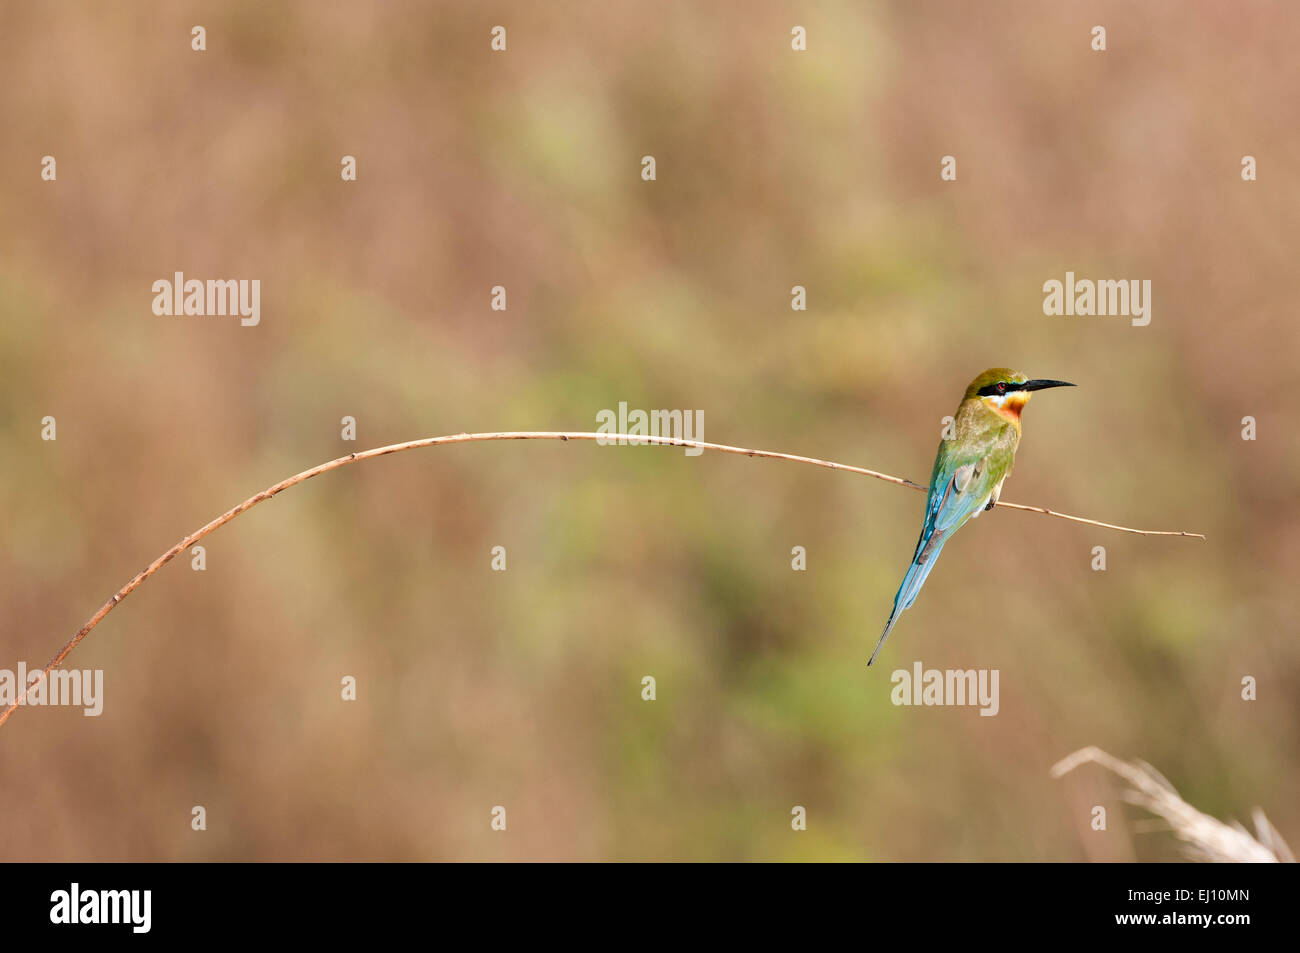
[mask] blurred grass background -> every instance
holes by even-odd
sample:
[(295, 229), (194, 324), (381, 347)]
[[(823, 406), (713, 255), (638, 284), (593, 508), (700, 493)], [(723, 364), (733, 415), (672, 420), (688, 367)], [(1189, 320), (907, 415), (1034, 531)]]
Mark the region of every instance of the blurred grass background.
[[(875, 481), (777, 462), (574, 444), (482, 444), (402, 454), (310, 481), (211, 537), (204, 574), (179, 559), (129, 599), (69, 660), (105, 671), (105, 711), (23, 710), (0, 733), (0, 857), (10, 860), (571, 859), (1160, 860), (1179, 856), (1166, 834), (1135, 834), (1100, 771), (1050, 781), (1048, 766), (1085, 743), (1152, 762), (1202, 811), (1244, 819), (1259, 804), (1293, 845), (1300, 840), (1300, 659), (1294, 579), (1300, 566), (1294, 251), (1300, 241), (1299, 9), (1271, 3), (520, 3), (66, 4), (6, 4), (0, 17), (0, 600), (3, 667), (44, 663), (110, 593), (182, 535), (275, 480), (348, 451), (437, 433), (592, 428), (602, 407), (703, 409), (704, 439), (819, 456), (921, 479), (968, 379), (996, 364), (1081, 385), (1036, 400), (1006, 498), (1141, 527), (1202, 530), (1210, 542), (1134, 537), (1003, 510), (960, 533), (872, 671), (864, 666), (915, 542), (922, 497)], [(888, 673), (917, 659), (932, 667), (1001, 669), (1001, 713), (892, 707)], [(198, 278), (261, 278), (263, 322), (153, 316), (151, 282), (179, 270)], [(1153, 322), (1043, 316), (1042, 282), (1064, 275), (1153, 280)], [(1086, 829), (1093, 803), (1114, 807), (1106, 834)], [(941, 155), (958, 157), (958, 182), (939, 182)], [(1258, 156), (1259, 182), (1240, 181), (1241, 155)], [(359, 678), (359, 701), (338, 700), (342, 675)], [(488, 830), (495, 804), (509, 808), (508, 834)], [(339, 181), (342, 155), (358, 156), (358, 182)], [(341, 416), (358, 418), (357, 444), (338, 439)], [(493, 25), (508, 27), (508, 53), (488, 49)], [(809, 831), (790, 832), (793, 804), (808, 807)], [(808, 312), (789, 310), (792, 285), (808, 287)], [(1259, 701), (1239, 700), (1242, 675), (1259, 679)], [(1089, 50), (1092, 25), (1107, 26), (1109, 51)], [(641, 155), (657, 157), (658, 181), (640, 181)], [(208, 808), (208, 831), (189, 830), (192, 805)], [(808, 52), (790, 51), (792, 25), (807, 27)], [(658, 678), (658, 701), (640, 701), (642, 675)], [(508, 572), (488, 570), (494, 545), (508, 549)], [(58, 442), (38, 439), (45, 414), (58, 418)], [(1092, 546), (1107, 547), (1109, 571), (1090, 571)], [(508, 312), (487, 307), (496, 284), (508, 287)], [(57, 183), (39, 180), (44, 154), (57, 157)], [(790, 571), (793, 545), (807, 547), (808, 572)], [(207, 52), (189, 50), (192, 25), (207, 28)], [(1259, 440), (1239, 439), (1245, 414), (1258, 418)]]

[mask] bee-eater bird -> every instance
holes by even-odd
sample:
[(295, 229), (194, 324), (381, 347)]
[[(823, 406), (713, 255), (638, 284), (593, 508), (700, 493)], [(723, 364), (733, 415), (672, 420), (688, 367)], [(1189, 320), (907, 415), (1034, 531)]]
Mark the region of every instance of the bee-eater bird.
[(868, 664), (872, 664), (902, 611), (912, 606), (948, 538), (970, 518), (996, 505), (1003, 483), (1011, 471), (1021, 434), (1020, 414), (1035, 390), (1074, 385), (1069, 382), (1028, 378), (1025, 374), (1005, 368), (995, 368), (984, 371), (969, 385), (954, 418), (952, 437), (941, 441), (931, 475), (924, 522), (914, 555), (894, 600), (893, 609)]

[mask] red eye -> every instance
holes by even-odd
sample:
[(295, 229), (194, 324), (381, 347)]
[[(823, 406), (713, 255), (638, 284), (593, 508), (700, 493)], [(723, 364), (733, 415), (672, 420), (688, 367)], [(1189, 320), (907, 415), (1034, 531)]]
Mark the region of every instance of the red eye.
[(996, 385), (996, 389), (999, 394), (1004, 394), (1006, 391), (1006, 383), (1000, 382)]

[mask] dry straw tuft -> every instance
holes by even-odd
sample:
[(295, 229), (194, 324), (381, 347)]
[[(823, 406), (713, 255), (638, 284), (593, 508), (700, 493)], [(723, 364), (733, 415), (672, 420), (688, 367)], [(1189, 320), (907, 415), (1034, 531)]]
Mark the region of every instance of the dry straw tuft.
[(1093, 745), (1073, 753), (1052, 767), (1051, 775), (1058, 779), (1086, 762), (1097, 763), (1127, 781), (1131, 788), (1123, 793), (1124, 799), (1147, 810), (1163, 819), (1182, 842), (1185, 850), (1193, 859), (1219, 863), (1294, 863), (1295, 859), (1288, 846), (1260, 809), (1256, 808), (1253, 814), (1256, 830), (1254, 837), (1239, 823), (1226, 824), (1200, 811), (1183, 801), (1174, 788), (1155, 768), (1144, 762), (1123, 762)]

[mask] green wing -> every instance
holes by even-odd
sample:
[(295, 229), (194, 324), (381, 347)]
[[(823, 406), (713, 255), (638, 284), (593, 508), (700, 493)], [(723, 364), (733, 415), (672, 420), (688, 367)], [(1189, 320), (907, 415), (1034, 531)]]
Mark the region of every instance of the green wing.
[(954, 440), (943, 441), (936, 456), (927, 503), (927, 515), (921, 542), (931, 533), (951, 533), (986, 506), (994, 491), (1010, 471), (1014, 458), (1016, 441), (1003, 432), (989, 432), (987, 440), (958, 442)]

